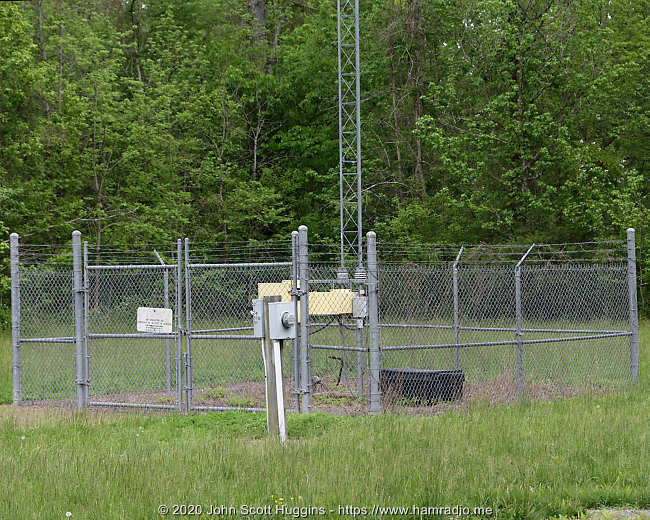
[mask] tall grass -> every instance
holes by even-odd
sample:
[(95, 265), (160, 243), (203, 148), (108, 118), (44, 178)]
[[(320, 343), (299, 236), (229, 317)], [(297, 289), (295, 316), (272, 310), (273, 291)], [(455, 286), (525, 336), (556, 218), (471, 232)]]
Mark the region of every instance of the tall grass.
[[(288, 416), (289, 442), (283, 449), (265, 436), (265, 417), (260, 414), (232, 413), (182, 416), (104, 413), (68, 414), (53, 411), (37, 412), (24, 408), (0, 407), (0, 518), (65, 518), (68, 511), (73, 519), (158, 518), (158, 504), (200, 504), (206, 509), (212, 504), (231, 506), (286, 504), (325, 507), (326, 517), (339, 518), (338, 505), (370, 506), (488, 506), (495, 509), (499, 518), (546, 518), (561, 515), (575, 515), (587, 508), (606, 506), (649, 507), (648, 394), (650, 387), (650, 324), (642, 323), (640, 386), (601, 396), (590, 395), (547, 402), (492, 406), (476, 404), (463, 411), (432, 417), (384, 415), (374, 417)], [(4, 401), (10, 399), (10, 348), (7, 340), (0, 344), (0, 387)], [(389, 518), (387, 514), (365, 518)]]
[(3, 404), (12, 402), (12, 362), (11, 337), (6, 333), (0, 333), (0, 360), (0, 404)]
[(339, 505), (372, 506), (441, 506), (459, 504), (471, 507), (482, 505), (494, 508), (501, 518), (544, 518), (561, 514), (574, 515), (584, 508), (611, 505), (643, 506), (648, 503), (647, 415), (640, 413), (643, 401), (638, 394), (556, 401), (545, 404), (473, 408), (464, 414), (422, 418), (389, 415), (356, 419), (322, 416), (290, 417), (289, 428), (292, 439), (284, 449), (263, 437), (264, 416), (229, 413), (219, 415), (152, 417), (128, 415), (120, 420), (80, 416), (52, 419), (38, 427), (26, 428), (7, 418), (0, 427), (0, 461), (4, 483), (0, 490), (0, 518), (62, 518), (68, 510), (76, 518), (155, 518), (157, 505), (181, 503), (239, 505), (273, 505), (281, 496), (286, 503), (321, 506), (336, 510)]

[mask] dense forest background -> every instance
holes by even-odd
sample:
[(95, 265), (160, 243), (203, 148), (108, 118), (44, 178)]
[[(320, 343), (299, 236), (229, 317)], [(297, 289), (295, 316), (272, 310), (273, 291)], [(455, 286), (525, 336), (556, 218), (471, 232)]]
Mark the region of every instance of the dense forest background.
[[(200, 242), (284, 238), (301, 223), (307, 224), (313, 241), (338, 241), (338, 188), (336, 6), (335, 0), (90, 0), (35, 0), (0, 3), (0, 235), (17, 232), (29, 243), (66, 243), (73, 229), (80, 229), (87, 239), (98, 244), (168, 241), (187, 235)], [(382, 241), (462, 242), (557, 242), (624, 237), (626, 227), (636, 227), (642, 278), (647, 288), (650, 250), (650, 37), (647, 0), (361, 0), (361, 35), (364, 228), (376, 230)], [(7, 305), (6, 239), (0, 246), (3, 265), (1, 307)]]

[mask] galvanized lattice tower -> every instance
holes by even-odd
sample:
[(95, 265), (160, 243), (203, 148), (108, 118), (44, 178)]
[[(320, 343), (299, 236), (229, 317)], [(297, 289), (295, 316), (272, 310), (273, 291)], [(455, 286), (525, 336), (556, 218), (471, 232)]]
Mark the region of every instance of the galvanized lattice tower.
[(346, 261), (357, 261), (356, 277), (364, 277), (362, 242), (361, 164), (360, 82), (359, 47), (359, 0), (337, 0), (338, 26), (338, 57), (339, 117), (339, 161), (340, 183), (340, 244), (341, 266), (339, 272), (339, 277), (347, 277), (345, 266)]

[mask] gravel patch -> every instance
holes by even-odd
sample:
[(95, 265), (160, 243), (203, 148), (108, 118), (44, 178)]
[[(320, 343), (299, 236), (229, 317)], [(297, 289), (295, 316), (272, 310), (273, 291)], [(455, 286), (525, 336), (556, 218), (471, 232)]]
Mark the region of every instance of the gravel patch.
[(605, 508), (607, 509), (589, 510), (586, 516), (586, 519), (591, 520), (650, 520), (650, 510), (646, 509), (643, 510), (639, 509), (611, 508)]

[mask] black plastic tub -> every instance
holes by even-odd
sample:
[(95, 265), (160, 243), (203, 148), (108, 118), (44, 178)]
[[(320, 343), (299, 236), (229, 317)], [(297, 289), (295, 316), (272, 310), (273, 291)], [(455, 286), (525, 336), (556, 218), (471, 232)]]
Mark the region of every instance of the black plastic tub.
[(436, 370), (401, 368), (380, 369), (380, 383), (382, 394), (405, 398), (420, 403), (431, 404), (441, 401), (454, 401), (460, 399), (463, 394), (464, 374), (462, 370)]

